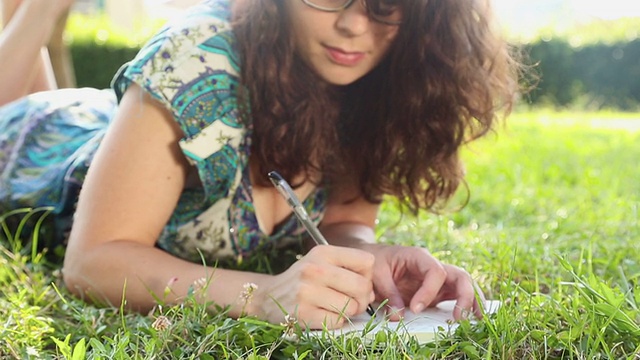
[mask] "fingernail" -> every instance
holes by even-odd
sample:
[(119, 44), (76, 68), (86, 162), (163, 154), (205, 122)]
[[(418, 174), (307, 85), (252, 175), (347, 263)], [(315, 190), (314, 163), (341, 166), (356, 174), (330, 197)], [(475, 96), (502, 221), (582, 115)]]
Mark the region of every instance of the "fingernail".
[(422, 303), (417, 303), (419, 304), (415, 305), (413, 310), (412, 311), (417, 314), (417, 313), (421, 313), (424, 310), (426, 306)]

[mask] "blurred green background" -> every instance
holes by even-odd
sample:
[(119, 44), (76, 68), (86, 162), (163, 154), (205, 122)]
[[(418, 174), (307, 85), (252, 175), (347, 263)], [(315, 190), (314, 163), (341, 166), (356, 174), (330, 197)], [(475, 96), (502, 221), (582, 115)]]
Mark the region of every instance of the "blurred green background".
[[(607, 18), (592, 16), (577, 16), (577, 10), (569, 6), (572, 1), (542, 0), (542, 2), (525, 6), (516, 1), (496, 0), (496, 5), (500, 17), (509, 21), (504, 21), (505, 29), (512, 44), (523, 54), (525, 63), (532, 66), (534, 77), (539, 78), (536, 89), (525, 96), (521, 106), (546, 107), (566, 109), (640, 111), (640, 16)], [(76, 11), (70, 17), (65, 38), (71, 52), (77, 79), (77, 86), (107, 88), (114, 74), (121, 65), (134, 57), (140, 47), (166, 20), (161, 17), (146, 17), (128, 26), (117, 25), (111, 19), (117, 20), (117, 16), (108, 16), (107, 11), (89, 13)], [(575, 6), (586, 6), (587, 2)]]

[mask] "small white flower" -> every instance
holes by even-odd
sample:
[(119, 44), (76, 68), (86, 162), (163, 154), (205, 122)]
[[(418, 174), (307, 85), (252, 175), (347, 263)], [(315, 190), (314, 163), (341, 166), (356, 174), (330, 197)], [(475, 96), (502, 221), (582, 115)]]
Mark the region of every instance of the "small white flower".
[(163, 331), (170, 327), (172, 324), (170, 320), (165, 316), (163, 315), (159, 315), (153, 323), (152, 326), (155, 330), (159, 331)]
[(289, 331), (285, 331), (282, 336), (282, 339), (291, 342), (297, 342), (299, 339), (298, 335), (292, 330), (287, 330)]
[(282, 325), (280, 326), (284, 326), (288, 328), (293, 327), (297, 324), (297, 318), (294, 317), (289, 314), (286, 314), (285, 317), (285, 322), (280, 324)]
[(244, 303), (245, 304), (249, 304), (251, 301), (254, 293), (258, 288), (257, 284), (251, 283), (245, 283), (243, 286), (243, 291), (240, 296), (240, 302)]
[(204, 277), (197, 279), (192, 284), (194, 292), (198, 292), (203, 290), (207, 285), (208, 282), (206, 278)]
[(40, 355), (37, 349), (33, 347), (29, 346), (26, 350), (27, 355), (36, 357), (37, 359)]
[(285, 322), (280, 325), (285, 327), (282, 337), (285, 341), (298, 342), (299, 338), (296, 332), (297, 319), (293, 316), (286, 314), (285, 317)]

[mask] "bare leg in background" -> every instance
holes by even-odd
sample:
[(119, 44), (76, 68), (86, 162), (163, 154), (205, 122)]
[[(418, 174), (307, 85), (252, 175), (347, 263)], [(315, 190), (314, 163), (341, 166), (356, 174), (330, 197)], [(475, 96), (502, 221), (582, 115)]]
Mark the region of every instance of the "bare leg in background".
[(0, 34), (0, 106), (35, 92), (57, 89), (57, 86), (48, 52), (46, 47), (60, 18), (65, 15), (75, 0), (0, 0), (2, 7), (2, 18), (3, 28)]

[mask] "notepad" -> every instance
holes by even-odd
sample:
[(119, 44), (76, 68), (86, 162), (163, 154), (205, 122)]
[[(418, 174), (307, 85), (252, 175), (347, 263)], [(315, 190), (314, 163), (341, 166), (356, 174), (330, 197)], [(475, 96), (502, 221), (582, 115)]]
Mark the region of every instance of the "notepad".
[[(418, 314), (412, 312), (407, 310), (403, 320), (398, 322), (387, 321), (383, 316), (378, 316), (374, 319), (372, 324), (373, 328), (369, 328), (369, 334), (374, 334), (380, 330), (387, 329), (417, 337), (418, 342), (423, 343), (433, 341), (440, 328), (453, 330), (457, 327), (457, 323), (453, 319), (453, 310), (455, 306), (455, 301), (445, 301), (440, 303), (435, 307), (429, 308)], [(340, 335), (352, 332), (361, 332), (371, 320), (371, 317), (367, 313), (351, 318), (349, 323), (342, 328), (333, 330), (333, 335)], [(485, 314), (495, 313), (500, 306), (500, 302), (495, 300), (485, 302)], [(323, 333), (320, 331), (316, 331), (311, 334), (316, 335)]]

